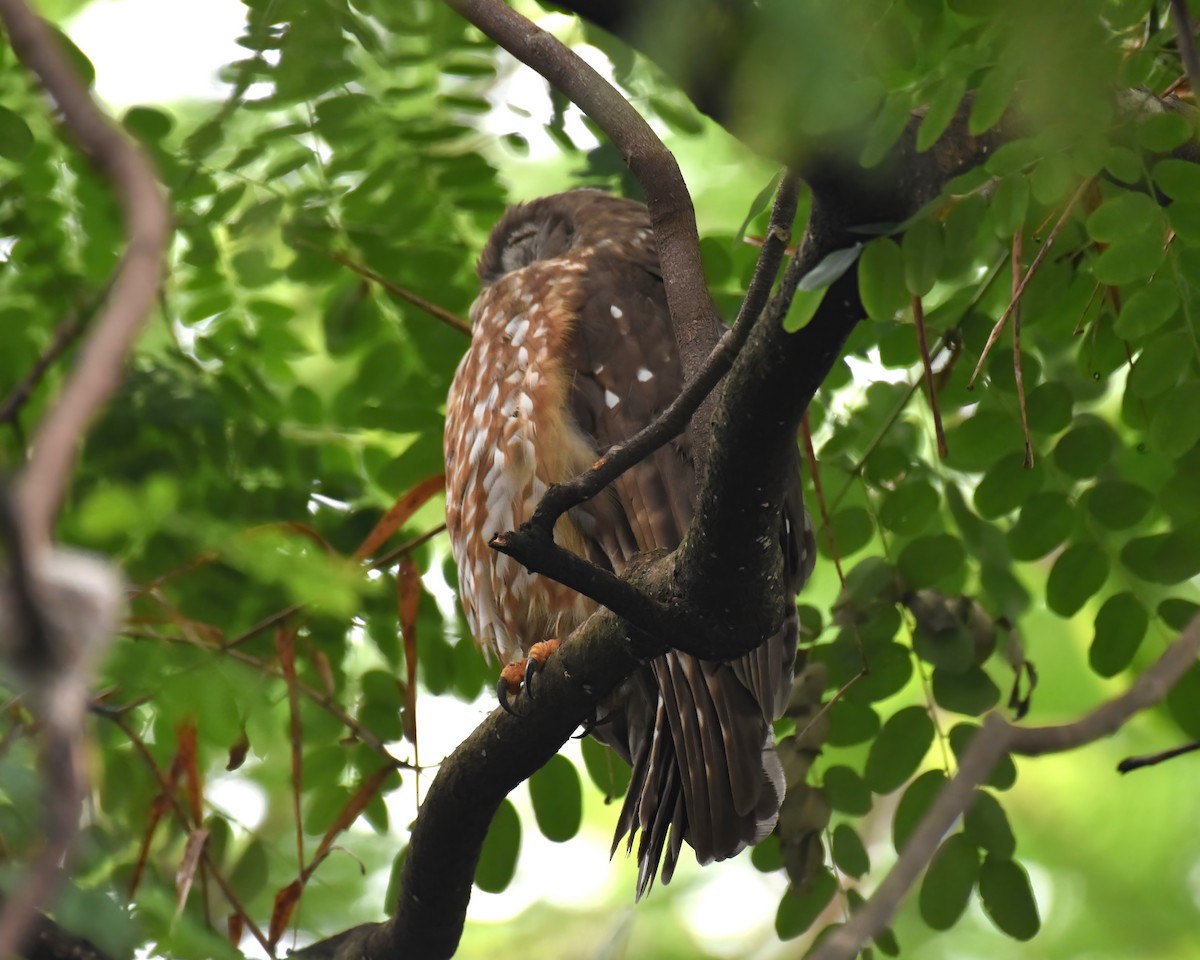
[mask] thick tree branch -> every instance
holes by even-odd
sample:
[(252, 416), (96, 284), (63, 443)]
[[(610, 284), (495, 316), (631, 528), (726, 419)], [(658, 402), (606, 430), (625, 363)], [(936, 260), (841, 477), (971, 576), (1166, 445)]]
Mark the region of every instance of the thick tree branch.
[(985, 782), (996, 764), (1007, 752), (1033, 756), (1070, 751), (1114, 733), (1134, 715), (1160, 701), (1200, 654), (1200, 616), (1196, 616), (1156, 663), (1135, 680), (1126, 693), (1105, 703), (1075, 722), (1047, 727), (1020, 727), (1010, 724), (998, 713), (990, 714), (962, 756), (955, 776), (943, 789), (911, 835), (895, 865), (867, 902), (810, 954), (811, 960), (849, 960), (889, 924), (901, 901), (932, 858), (944, 836), (972, 804), (976, 788)]

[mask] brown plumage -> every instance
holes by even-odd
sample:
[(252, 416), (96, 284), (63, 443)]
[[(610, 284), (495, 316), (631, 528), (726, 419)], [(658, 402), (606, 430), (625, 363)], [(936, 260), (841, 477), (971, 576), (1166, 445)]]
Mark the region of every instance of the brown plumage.
[[(490, 536), (516, 527), (529, 517), (548, 485), (576, 476), (611, 445), (629, 437), (659, 414), (680, 391), (682, 378), (649, 217), (643, 205), (594, 190), (579, 190), (533, 201), (508, 211), (493, 231), (477, 266), (484, 288), (472, 308), (473, 340), (450, 389), (446, 421), (447, 521), (458, 569), (462, 601), (475, 639), (506, 662), (521, 658), (534, 642), (567, 635), (596, 609), (592, 602), (487, 548)], [(592, 735), (613, 747), (633, 766), (632, 779), (618, 823), (613, 850), (628, 835), (628, 850), (640, 832), (638, 896), (650, 887), (661, 862), (662, 881), (668, 883), (685, 839), (701, 863), (728, 858), (771, 832), (782, 800), (783, 776), (773, 748), (771, 724), (786, 704), (796, 651), (795, 611), (781, 630), (749, 655), (731, 664), (708, 663), (674, 651), (647, 664), (611, 696)], [(618, 573), (641, 551), (677, 547), (692, 515), (697, 475), (689, 444), (681, 437), (628, 471), (604, 493), (561, 518), (555, 530), (558, 543)], [(800, 497), (797, 471), (780, 529), (790, 586), (797, 592), (812, 568), (811, 530)]]

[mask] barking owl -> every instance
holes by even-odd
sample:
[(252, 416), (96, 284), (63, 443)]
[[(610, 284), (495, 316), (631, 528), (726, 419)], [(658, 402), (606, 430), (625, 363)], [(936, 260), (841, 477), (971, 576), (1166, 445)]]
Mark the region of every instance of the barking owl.
[[(488, 548), (489, 539), (528, 520), (548, 486), (582, 473), (611, 445), (627, 439), (656, 417), (681, 391), (682, 375), (648, 211), (644, 205), (585, 188), (536, 200), (508, 211), (493, 230), (477, 266), (483, 289), (471, 310), (473, 337), (449, 390), (446, 422), (447, 520), (465, 613), (476, 641), (510, 664), (543, 640), (565, 638), (597, 608), (593, 602)], [(632, 767), (631, 781), (618, 822), (613, 851), (625, 836), (630, 851), (639, 832), (637, 894), (647, 892), (661, 866), (662, 883), (669, 882), (685, 840), (701, 863), (728, 858), (767, 835), (775, 824), (785, 785), (770, 726), (787, 704), (796, 653), (797, 621), (792, 607), (781, 630), (739, 661), (714, 664), (674, 651), (647, 663), (603, 704), (591, 735), (614, 748)], [(686, 439), (680, 437), (630, 469), (600, 495), (560, 517), (554, 532), (558, 544), (618, 574), (640, 552), (677, 547), (692, 517), (698, 470)], [(797, 593), (813, 567), (812, 535), (800, 495), (798, 463), (780, 527), (788, 585)]]

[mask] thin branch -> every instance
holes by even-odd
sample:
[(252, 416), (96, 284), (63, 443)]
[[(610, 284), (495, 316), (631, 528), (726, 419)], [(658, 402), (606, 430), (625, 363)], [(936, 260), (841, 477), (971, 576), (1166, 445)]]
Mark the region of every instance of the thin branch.
[[(176, 789), (159, 765), (142, 738), (130, 724), (124, 713), (100, 710), (99, 714), (113, 723), (122, 731), (133, 746), (135, 751), (152, 772), (178, 823), (186, 834), (192, 830), (188, 814), (176, 794)], [(270, 948), (264, 934), (247, 912), (231, 887), (206, 850), (201, 850), (201, 859), (213, 876), (229, 904), (262, 947), (270, 954)]]
[(1164, 751), (1147, 755), (1126, 758), (1119, 763), (1117, 768), (1118, 772), (1124, 774), (1132, 771), (1164, 762), (1200, 749), (1200, 741), (1195, 741)]
[(840, 584), (844, 589), (845, 577), (833, 535), (830, 514), (825, 497), (820, 475), (819, 465), (812, 439), (807, 410), (802, 420), (801, 434), (803, 438), (805, 456), (817, 503), (822, 528), (826, 535)]
[(1200, 96), (1200, 60), (1197, 55), (1195, 36), (1187, 9), (1187, 0), (1170, 0), (1171, 13), (1176, 32), (1176, 43), (1194, 96)]
[[(1019, 305), (1013, 309), (1013, 362), (1018, 404), (1024, 439), (1024, 465), (1028, 470), (1034, 466), (1034, 454), (1032, 440), (1029, 426), (1023, 377), (1023, 367), (1021, 349), (1021, 310)], [(1023, 266), (1022, 235), (1018, 230), (1012, 238), (1012, 289), (1014, 299), (1021, 283)]]
[(1153, 666), (1140, 675), (1123, 695), (1113, 698), (1075, 722), (1053, 726), (1024, 728), (1011, 725), (998, 713), (990, 714), (961, 757), (957, 773), (941, 791), (904, 846), (895, 865), (870, 898), (843, 927), (836, 930), (809, 955), (811, 960), (849, 960), (888, 925), (906, 893), (932, 858), (943, 837), (972, 804), (976, 788), (985, 782), (996, 764), (1007, 752), (1035, 756), (1072, 750), (1114, 733), (1135, 714), (1157, 703), (1195, 662), (1200, 650), (1200, 616), (1195, 617)]
[(935, 383), (928, 343), (923, 304), (920, 297), (913, 297), (913, 314), (923, 369), (923, 373), (934, 423), (936, 440), (939, 457), (944, 459), (948, 453), (944, 429), (937, 396), (937, 388)]
[(566, 511), (594, 497), (633, 466), (644, 460), (684, 430), (692, 416), (728, 371), (767, 304), (771, 289), (789, 242), (798, 200), (798, 183), (789, 172), (781, 181), (770, 218), (770, 223), (753, 275), (733, 326), (722, 337), (699, 370), (665, 411), (630, 438), (610, 447), (588, 470), (567, 482), (552, 485), (540, 501), (529, 523), (549, 530)]
[(86, 326), (86, 320), (78, 317), (71, 317), (61, 322), (56, 328), (51, 341), (39, 356), (29, 371), (0, 404), (0, 422), (6, 423), (13, 422), (38, 386), (45, 375), (55, 362), (83, 332)]
[(308, 241), (298, 240), (297, 245), (311, 249), (346, 267), (360, 276), (382, 287), (396, 297), (414, 306), (453, 329), (469, 337), (472, 332), (471, 326), (453, 313), (413, 292), (401, 287), (362, 264), (339, 252), (327, 250)]
[(979, 360), (967, 384), (968, 390), (972, 389), (982, 367), (1009, 317), (1017, 307), (1026, 288), (1061, 232), (1075, 207), (1091, 184), (1093, 179), (1089, 178), (1082, 182), (1071, 197), (1051, 232), (1031, 263), (1011, 297), (1010, 301), (990, 333)]
[(94, 165), (110, 179), (123, 213), (128, 242), (94, 329), (83, 345), (79, 362), (65, 386), (58, 401), (42, 421), (34, 439), (32, 457), (21, 478), (22, 519), (33, 544), (48, 542), (83, 432), (118, 385), (126, 357), (146, 315), (153, 309), (170, 232), (170, 217), (153, 168), (144, 153), (99, 110), (46, 24), (21, 0), (0, 0), (0, 13), (16, 56), (35, 74), (61, 111), (67, 127)]

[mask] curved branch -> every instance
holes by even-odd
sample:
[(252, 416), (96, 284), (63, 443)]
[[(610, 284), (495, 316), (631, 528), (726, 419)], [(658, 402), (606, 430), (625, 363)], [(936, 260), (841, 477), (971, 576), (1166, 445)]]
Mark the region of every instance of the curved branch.
[(153, 168), (144, 153), (99, 110), (45, 23), (21, 0), (0, 0), (0, 14), (16, 56), (39, 80), (61, 110), (67, 127), (94, 165), (111, 181), (125, 220), (127, 246), (94, 329), (82, 347), (79, 362), (56, 403), (39, 426), (33, 445), (33, 456), (21, 478), (22, 521), (27, 534), (35, 544), (48, 543), (76, 452), (86, 427), (118, 385), (127, 354), (142, 323), (154, 305), (170, 232), (170, 217)]
[(972, 804), (976, 788), (985, 782), (996, 764), (1006, 752), (1034, 756), (1070, 751), (1116, 732), (1130, 717), (1160, 701), (1200, 654), (1200, 616), (1195, 617), (1153, 666), (1140, 675), (1125, 693), (1109, 701), (1073, 723), (1041, 727), (1016, 727), (995, 713), (989, 715), (961, 758), (956, 775), (941, 791), (908, 840), (895, 865), (867, 902), (810, 954), (811, 960), (849, 960), (889, 924), (901, 901), (933, 857), (943, 837)]

